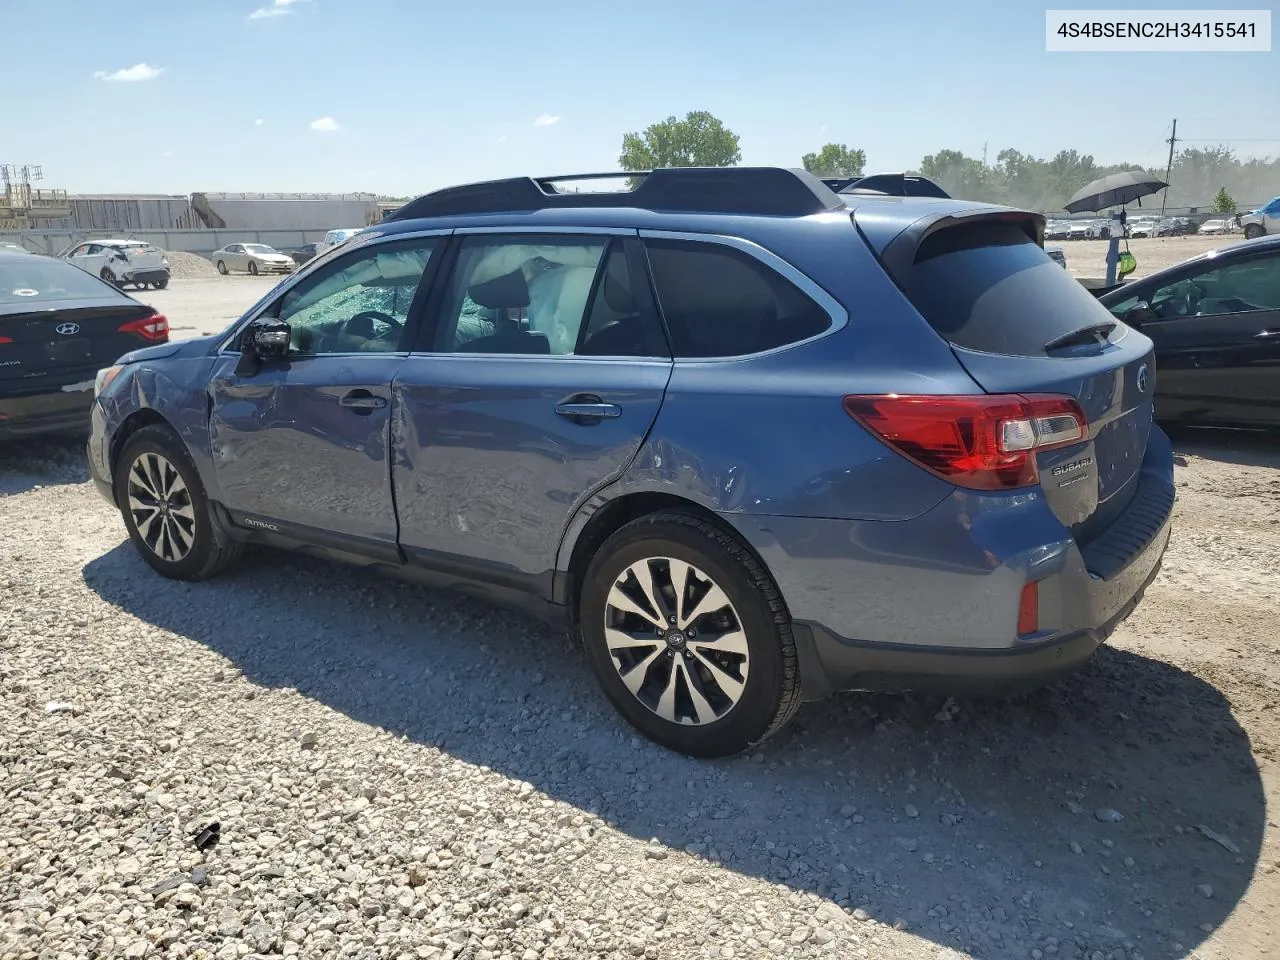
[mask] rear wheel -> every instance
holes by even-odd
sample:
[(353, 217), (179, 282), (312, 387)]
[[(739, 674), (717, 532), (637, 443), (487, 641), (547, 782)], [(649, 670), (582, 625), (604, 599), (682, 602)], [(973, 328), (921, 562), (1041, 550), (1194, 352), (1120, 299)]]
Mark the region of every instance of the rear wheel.
[(1246, 239), (1255, 239), (1264, 235), (1263, 228), (1257, 224), (1250, 224), (1245, 226), (1244, 234)]
[(141, 429), (128, 440), (115, 466), (115, 496), (132, 542), (145, 561), (165, 577), (182, 580), (200, 580), (216, 575), (237, 559), (241, 546), (225, 538), (214, 522), (199, 474), (182, 441), (167, 427), (157, 425)]
[(227, 275), (229, 271), (224, 261), (220, 260), (216, 264), (216, 268), (219, 274), (223, 275)]
[(164, 289), (168, 286), (169, 282), (169, 277), (164, 277), (154, 283), (155, 289)]
[(107, 267), (103, 267), (100, 272), (100, 278), (118, 288), (123, 287), (123, 283), (117, 279), (111, 271)]
[(257, 263), (253, 261), (250, 261), (248, 267), (248, 271), (251, 275), (256, 276), (259, 274), (259, 269)]
[(768, 572), (735, 538), (711, 523), (683, 513), (660, 513), (631, 522), (612, 535), (600, 548), (584, 576), (579, 612), (585, 654), (607, 697), (632, 725), (652, 739), (676, 751), (706, 758), (743, 751), (781, 728), (799, 706), (800, 690), (795, 646), (786, 608)]

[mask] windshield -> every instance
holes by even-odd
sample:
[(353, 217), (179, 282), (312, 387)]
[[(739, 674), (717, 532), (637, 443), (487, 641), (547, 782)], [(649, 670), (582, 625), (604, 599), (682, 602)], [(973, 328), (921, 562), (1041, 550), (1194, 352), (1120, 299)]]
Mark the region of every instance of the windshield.
[(126, 299), (111, 287), (79, 268), (58, 260), (34, 256), (11, 256), (0, 258), (0, 307), (63, 300), (79, 300)]
[(244, 248), (248, 253), (267, 254), (275, 254), (279, 252), (269, 245), (261, 244), (245, 244)]

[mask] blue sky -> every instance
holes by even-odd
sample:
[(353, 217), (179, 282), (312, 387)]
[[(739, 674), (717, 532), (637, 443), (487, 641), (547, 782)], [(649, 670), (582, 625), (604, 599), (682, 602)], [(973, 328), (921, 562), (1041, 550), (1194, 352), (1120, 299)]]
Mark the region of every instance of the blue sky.
[[(912, 168), (924, 154), (951, 147), (979, 157), (986, 142), (991, 160), (1006, 145), (1040, 156), (1072, 146), (1104, 162), (1163, 163), (1170, 118), (1186, 138), (1232, 140), (1241, 154), (1278, 155), (1280, 143), (1246, 141), (1280, 134), (1280, 53), (1140, 54), (1051, 54), (1044, 51), (1044, 4), (1015, 0), (928, 0), (890, 3), (823, 0), (647, 0), (636, 2), (371, 0), (1, 0), (5, 36), (47, 39), (5, 45), (6, 112), (22, 120), (5, 128), (0, 161), (43, 164), (47, 185), (77, 192), (354, 191), (411, 194), (454, 183), (497, 176), (616, 169), (621, 136), (672, 114), (709, 109), (740, 135), (744, 163), (797, 165), (801, 154), (832, 140), (867, 150), (869, 172)], [(1200, 1), (1199, 9), (1248, 6)], [(1098, 0), (1055, 8), (1105, 6)]]

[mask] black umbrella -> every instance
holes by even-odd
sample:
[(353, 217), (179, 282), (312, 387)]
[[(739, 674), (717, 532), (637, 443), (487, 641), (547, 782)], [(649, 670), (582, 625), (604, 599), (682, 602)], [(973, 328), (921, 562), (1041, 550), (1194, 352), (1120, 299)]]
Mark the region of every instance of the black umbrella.
[(1077, 191), (1066, 205), (1065, 210), (1071, 213), (1098, 212), (1111, 207), (1124, 205), (1135, 200), (1151, 195), (1168, 186), (1166, 182), (1138, 169), (1109, 175), (1096, 180)]

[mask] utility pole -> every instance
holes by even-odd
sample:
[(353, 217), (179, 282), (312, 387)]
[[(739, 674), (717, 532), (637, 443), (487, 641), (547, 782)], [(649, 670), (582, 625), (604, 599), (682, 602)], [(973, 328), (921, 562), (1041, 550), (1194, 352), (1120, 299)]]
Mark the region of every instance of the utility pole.
[(983, 155), (982, 164), (984, 168), (987, 166), (988, 146), (987, 142), (984, 142)]
[[(1174, 155), (1175, 145), (1177, 141), (1176, 132), (1176, 127), (1177, 121), (1175, 117), (1172, 122), (1172, 130), (1171, 135), (1167, 142), (1169, 143), (1169, 154), (1165, 180), (1168, 184)], [(1168, 193), (1168, 187), (1166, 187), (1162, 193), (1162, 198), (1161, 217), (1164, 217)]]

